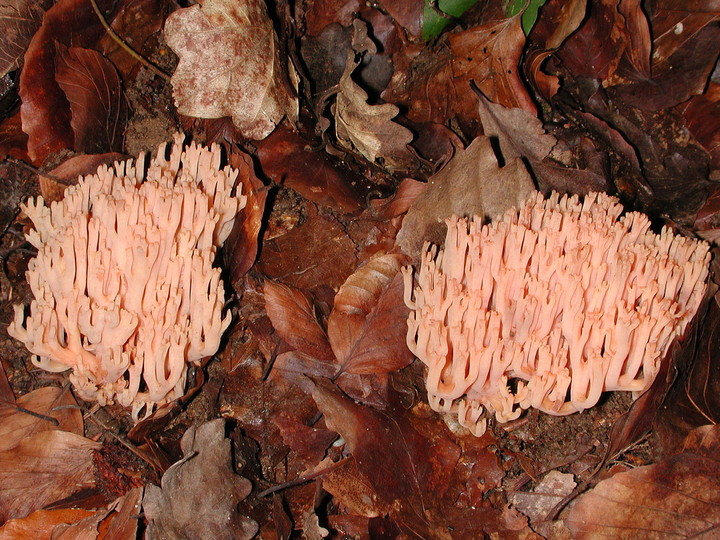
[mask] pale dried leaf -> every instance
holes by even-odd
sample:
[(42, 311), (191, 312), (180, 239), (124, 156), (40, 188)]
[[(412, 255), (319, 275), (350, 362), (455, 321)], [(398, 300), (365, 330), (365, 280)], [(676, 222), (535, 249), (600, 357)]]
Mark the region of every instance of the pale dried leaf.
[(335, 296), (334, 307), (328, 321), (328, 334), (331, 345), (342, 371), (354, 374), (386, 373), (405, 367), (413, 360), (406, 346), (405, 339), (408, 311), (402, 299), (403, 291), (402, 277), (399, 270), (408, 260), (401, 254), (387, 254), (374, 257), (347, 279)]
[(184, 455), (183, 459), (171, 466), (162, 477), (161, 486), (148, 485), (143, 500), (143, 507), (148, 523), (146, 535), (147, 540), (174, 538), (212, 538), (216, 540), (237, 540), (250, 539), (256, 534), (258, 527), (254, 521), (239, 514), (236, 506), (252, 491), (252, 484), (246, 479), (233, 471), (230, 440), (225, 437), (224, 429), (225, 419), (216, 419), (197, 427), (193, 426), (182, 436), (181, 445)]
[(62, 431), (54, 431), (41, 432), (26, 438), (14, 448), (0, 453), (0, 521), (22, 517), (51, 503), (69, 496), (81, 489), (94, 485), (94, 475), (92, 461), (92, 451), (100, 447), (100, 444), (75, 434)]
[(430, 178), (428, 188), (419, 195), (405, 217), (397, 238), (397, 244), (407, 255), (417, 256), (425, 240), (441, 245), (445, 235), (444, 220), (453, 214), (460, 216), (481, 216), (484, 220), (500, 216), (511, 207), (517, 207), (535, 192), (534, 184), (522, 161), (518, 159), (507, 161), (504, 167), (499, 167), (489, 137), (478, 137), (465, 150), (459, 149), (444, 168)]
[[(0, 403), (0, 452), (13, 448), (25, 438), (42, 431), (51, 430), (58, 430), (71, 432), (79, 435), (83, 435), (83, 423), (82, 414), (75, 399), (69, 390), (58, 387), (44, 387), (33, 391), (17, 399), (16, 406)], [(35, 416), (25, 411), (30, 411), (47, 418)], [(57, 423), (53, 423), (50, 418), (56, 419)]]
[(197, 5), (175, 11), (166, 20), (164, 32), (166, 41), (181, 59), (172, 78), (173, 93), (179, 113), (196, 118), (217, 118), (231, 116), (236, 127), (248, 138), (259, 139), (265, 138), (286, 115), (293, 121), (297, 116), (298, 104), (295, 90), (290, 80), (295, 77), (292, 66), (283, 66), (276, 36), (264, 2), (260, 0), (237, 2), (230, 0), (200, 0)]

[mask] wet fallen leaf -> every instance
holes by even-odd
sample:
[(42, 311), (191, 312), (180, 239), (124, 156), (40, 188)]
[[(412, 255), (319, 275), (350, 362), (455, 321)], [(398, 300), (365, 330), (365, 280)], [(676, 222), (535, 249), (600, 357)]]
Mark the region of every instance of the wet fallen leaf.
[(247, 199), (245, 206), (236, 216), (234, 227), (225, 243), (223, 252), (226, 264), (230, 269), (231, 283), (236, 284), (245, 273), (249, 271), (256, 261), (261, 241), (260, 231), (268, 193), (266, 187), (256, 176), (252, 158), (246, 153), (234, 152), (229, 157), (229, 165), (239, 171), (237, 187)]
[(325, 206), (342, 213), (354, 212), (360, 208), (362, 200), (352, 186), (360, 181), (360, 176), (347, 169), (340, 167), (327, 153), (311, 148), (309, 143), (300, 135), (285, 129), (278, 129), (259, 144), (258, 156), (264, 173), (276, 183), (291, 188), (307, 199), (321, 206)]
[(188, 428), (181, 441), (184, 458), (171, 466), (162, 477), (161, 487), (147, 485), (143, 499), (143, 508), (149, 523), (146, 534), (147, 540), (167, 538), (207, 538), (240, 540), (252, 538), (257, 531), (257, 523), (237, 513), (237, 505), (252, 491), (252, 484), (246, 479), (234, 473), (232, 462), (230, 441), (224, 434), (225, 419), (215, 419), (200, 426)]
[(576, 539), (595, 538), (606, 536), (620, 539), (634, 539), (642, 536), (658, 538), (667, 537), (701, 537), (712, 538), (720, 527), (720, 465), (717, 454), (717, 448), (720, 443), (720, 425), (703, 426), (690, 433), (681, 452), (656, 464), (637, 468), (616, 474), (609, 479), (603, 481), (581, 498), (568, 514), (566, 524)]
[(75, 399), (69, 389), (51, 386), (37, 389), (17, 399), (15, 405), (0, 403), (0, 452), (8, 450), (16, 446), (24, 439), (42, 431), (51, 430), (59, 430), (74, 433), (78, 435), (83, 435), (83, 422), (82, 413)]
[(31, 512), (58, 500), (69, 496), (84, 487), (91, 486), (94, 482), (92, 459), (92, 451), (101, 445), (81, 436), (63, 431), (52, 430), (40, 432), (25, 438), (15, 447), (0, 453), (0, 522), (8, 519), (25, 517)]
[(407, 348), (405, 339), (408, 310), (403, 301), (403, 280), (399, 269), (408, 261), (404, 256), (396, 254), (375, 256), (348, 278), (335, 296), (334, 307), (328, 319), (328, 338), (339, 364), (339, 373), (363, 374), (384, 373), (398, 370), (412, 362), (413, 357)]
[(234, 124), (247, 138), (260, 139), (266, 137), (285, 116), (292, 120), (296, 119), (298, 107), (295, 86), (291, 81), (294, 77), (294, 68), (281, 57), (276, 36), (264, 2), (253, 0), (240, 4), (227, 0), (202, 0), (199, 4), (177, 10), (166, 19), (164, 32), (166, 41), (179, 57), (180, 61), (172, 79), (174, 98), (180, 114), (200, 118), (219, 118), (232, 115)]

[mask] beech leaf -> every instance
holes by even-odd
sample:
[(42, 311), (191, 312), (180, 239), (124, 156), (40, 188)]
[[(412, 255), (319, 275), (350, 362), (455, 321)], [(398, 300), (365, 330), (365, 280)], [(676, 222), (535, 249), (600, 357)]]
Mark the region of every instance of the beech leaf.
[[(69, 390), (53, 386), (40, 388), (20, 397), (16, 401), (17, 407), (0, 403), (0, 452), (11, 449), (27, 437), (39, 432), (49, 430), (61, 430), (71, 432), (79, 435), (83, 435), (83, 423), (82, 414), (74, 398)], [(47, 417), (44, 418), (29, 414), (26, 410)], [(57, 423), (52, 422), (53, 418)]]
[(200, 0), (197, 5), (176, 10), (167, 18), (164, 31), (166, 42), (181, 59), (172, 77), (173, 93), (179, 113), (196, 118), (217, 118), (231, 116), (235, 125), (246, 138), (259, 139), (265, 138), (286, 115), (293, 121), (297, 116), (298, 102), (294, 84), (290, 82), (295, 76), (293, 67), (282, 64), (278, 43), (265, 3), (261, 0), (248, 0), (240, 3), (232, 0)]
[(387, 254), (374, 257), (349, 277), (336, 294), (333, 308), (328, 321), (328, 334), (331, 346), (340, 365), (340, 371), (355, 374), (385, 373), (395, 371), (411, 363), (413, 358), (406, 346), (406, 324), (408, 310), (403, 301), (403, 280), (399, 270), (408, 260), (401, 254)]
[(266, 280), (264, 286), (265, 305), (266, 311), (275, 329), (283, 340), (300, 352), (320, 360), (332, 362), (334, 358), (325, 332), (318, 322), (313, 304), (301, 290), (270, 280)]
[(100, 444), (78, 435), (62, 431), (52, 430), (38, 433), (24, 439), (12, 449), (0, 452), (0, 521), (24, 517), (33, 511), (42, 508), (51, 503), (69, 496), (84, 487), (91, 487), (94, 483), (94, 475), (92, 461), (92, 451), (99, 448)]
[(54, 3), (50, 0), (6, 0), (0, 6), (0, 77), (4, 76), (9, 72), (21, 66), (24, 53), (32, 37), (40, 26), (45, 11)]

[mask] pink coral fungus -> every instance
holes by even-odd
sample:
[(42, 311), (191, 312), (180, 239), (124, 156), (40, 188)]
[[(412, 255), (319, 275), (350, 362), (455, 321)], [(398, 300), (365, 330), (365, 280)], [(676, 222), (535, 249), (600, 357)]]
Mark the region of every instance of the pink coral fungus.
[(475, 219), (448, 218), (444, 251), (426, 244), (418, 274), (404, 268), (406, 303), (410, 308), (407, 339), (409, 348), (427, 367), (427, 388), (430, 404), (435, 411), (456, 413), (460, 423), (479, 436), (486, 430), (485, 409), (503, 423), (517, 418), (523, 409), (533, 407), (554, 415), (565, 415), (594, 406), (603, 391), (622, 390), (638, 393), (649, 388), (674, 337), (681, 335), (696, 312), (704, 294), (710, 254), (707, 244), (673, 234), (667, 227), (659, 234), (652, 233), (647, 216), (636, 212), (625, 213), (616, 198), (603, 194), (588, 194), (583, 200), (554, 193), (547, 200), (540, 194), (488, 226)]
[(7, 330), (33, 353), (33, 364), (51, 372), (72, 369), (71, 381), (81, 397), (104, 404), (115, 401), (132, 408), (134, 418), (183, 395), (188, 363), (214, 354), (231, 317), (223, 314), (224, 290), (219, 269), (213, 267), (216, 250), (230, 233), (237, 212), (245, 205), (245, 196), (232, 194), (238, 172), (228, 167), (220, 168), (220, 149), (216, 144), (210, 149), (194, 144), (183, 147), (183, 136), (178, 134), (166, 160), (167, 147), (163, 144), (145, 172), (145, 156), (99, 169), (65, 190), (64, 199), (47, 207), (41, 197), (22, 206), (36, 227), (27, 237), (39, 252), (30, 263), (27, 277), (34, 296), (27, 319), (22, 306), (15, 306), (15, 320)]

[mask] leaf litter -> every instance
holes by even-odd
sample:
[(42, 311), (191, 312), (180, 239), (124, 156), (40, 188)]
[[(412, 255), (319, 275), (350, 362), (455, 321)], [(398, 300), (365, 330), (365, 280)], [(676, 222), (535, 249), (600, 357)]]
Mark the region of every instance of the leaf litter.
[(74, 399), (65, 376), (33, 369), (26, 351), (7, 337), (1, 341), (0, 402), (0, 539), (32, 530), (48, 537), (188, 538), (188, 526), (205, 536), (284, 538), (581, 538), (711, 534), (717, 527), (717, 303), (714, 284), (695, 323), (672, 348), (653, 387), (636, 401), (616, 393), (582, 414), (555, 418), (532, 412), (477, 439), (448, 415), (435, 414), (427, 404), (423, 370), (407, 350), (401, 267), (416, 259), (424, 242), (442, 240), (444, 219), (454, 213), (492, 218), (521, 203), (535, 188), (581, 194), (602, 190), (619, 196), (627, 208), (648, 212), (655, 221), (715, 242), (720, 237), (717, 44), (719, 12), (712, 7), (622, 0), (545, 2), (531, 27), (518, 15), (478, 4), (434, 30), (438, 15), (418, 0), (379, 5), (351, 0), (313, 0), (301, 3), (206, 0), (182, 9), (169, 2), (98, 2), (98, 11), (124, 42), (109, 36), (89, 1), (64, 0), (51, 4), (12, 2), (6, 7), (28, 17), (2, 19), (3, 80), (8, 84), (0, 98), (0, 149), (5, 159), (0, 316), (8, 324), (14, 303), (29, 298), (23, 275), (32, 254), (21, 238), (26, 219), (15, 210), (19, 200), (39, 192), (53, 201), (78, 174), (167, 140), (182, 126), (195, 141), (223, 143), (225, 161), (239, 170), (247, 202), (221, 257), (232, 291), (226, 302), (235, 319), (218, 356), (193, 368), (185, 397), (134, 427), (120, 406), (99, 407)]

